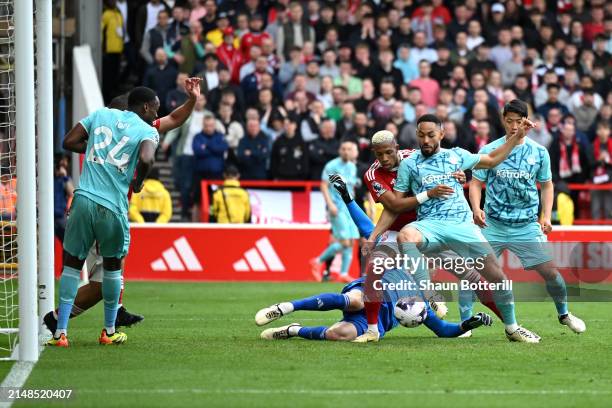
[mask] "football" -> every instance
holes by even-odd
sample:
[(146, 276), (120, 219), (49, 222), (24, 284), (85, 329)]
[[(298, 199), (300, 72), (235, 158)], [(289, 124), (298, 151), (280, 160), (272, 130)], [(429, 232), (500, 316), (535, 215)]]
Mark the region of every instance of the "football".
[(427, 316), (427, 309), (425, 304), (419, 297), (405, 297), (398, 300), (395, 305), (394, 314), (399, 323), (404, 327), (413, 328), (418, 326), (424, 322)]

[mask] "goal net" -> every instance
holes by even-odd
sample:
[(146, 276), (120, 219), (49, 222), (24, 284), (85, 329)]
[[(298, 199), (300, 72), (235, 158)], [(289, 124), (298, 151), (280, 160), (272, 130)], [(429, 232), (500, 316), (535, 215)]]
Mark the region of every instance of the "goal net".
[(17, 275), (18, 271), (17, 252), (16, 207), (17, 202), (16, 159), (16, 134), (15, 121), (16, 107), (15, 103), (14, 40), (14, 18), (12, 0), (0, 0), (0, 185), (0, 272), (1, 276), (0, 285), (0, 359), (10, 359), (17, 343), (18, 333), (18, 294)]
[(51, 0), (36, 0), (36, 8), (33, 0), (0, 0), (0, 360), (37, 361), (40, 349), (40, 315), (53, 307), (53, 133)]

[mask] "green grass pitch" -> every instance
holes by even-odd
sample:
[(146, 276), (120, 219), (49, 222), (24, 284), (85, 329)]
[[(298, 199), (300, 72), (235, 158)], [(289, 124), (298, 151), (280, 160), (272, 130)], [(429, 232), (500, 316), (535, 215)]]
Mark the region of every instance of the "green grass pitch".
[[(377, 406), (488, 407), (609, 407), (612, 400), (612, 356), (610, 319), (612, 303), (584, 303), (571, 305), (571, 311), (586, 320), (588, 331), (579, 337), (558, 323), (552, 303), (518, 303), (517, 313), (521, 323), (544, 337), (540, 345), (509, 343), (504, 337), (502, 324), (497, 319), (493, 327), (476, 330), (472, 339), (438, 339), (424, 327), (413, 329), (397, 328), (378, 344), (335, 343), (297, 339), (273, 342), (258, 339), (261, 329), (253, 323), (254, 314), (260, 308), (276, 302), (341, 289), (339, 284), (289, 283), (152, 283), (128, 282), (125, 298), (127, 309), (145, 314), (146, 320), (139, 326), (127, 330), (128, 344), (118, 347), (102, 347), (96, 343), (102, 324), (102, 305), (70, 322), (71, 349), (46, 349), (24, 387), (31, 389), (68, 388), (75, 390), (71, 401), (21, 401), (14, 406), (123, 407), (311, 407)], [(308, 325), (330, 324), (339, 319), (340, 311), (324, 312), (299, 312), (273, 323), (279, 325), (295, 321)], [(458, 320), (456, 304), (449, 304), (449, 321)], [(2, 372), (8, 372), (9, 363), (1, 363)], [(478, 303), (475, 310), (484, 310)]]

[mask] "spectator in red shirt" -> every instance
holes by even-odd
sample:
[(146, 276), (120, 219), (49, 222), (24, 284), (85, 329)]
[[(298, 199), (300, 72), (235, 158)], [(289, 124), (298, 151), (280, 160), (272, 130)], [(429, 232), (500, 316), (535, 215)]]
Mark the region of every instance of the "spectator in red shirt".
[(605, 13), (603, 7), (598, 6), (591, 9), (591, 20), (584, 24), (584, 28), (583, 37), (587, 42), (592, 43), (597, 35), (605, 33), (605, 29), (604, 24)]
[(250, 54), (250, 49), (253, 45), (262, 46), (262, 43), (265, 38), (271, 38), (267, 32), (262, 31), (264, 22), (263, 17), (259, 14), (254, 14), (251, 18), (249, 22), (249, 32), (242, 37), (240, 47), (243, 59), (248, 61)]
[(224, 42), (217, 48), (216, 53), (221, 63), (223, 63), (230, 71), (232, 83), (239, 84), (240, 82), (239, 74), (243, 59), (239, 50), (234, 47), (234, 32), (232, 27), (229, 27), (224, 30)]

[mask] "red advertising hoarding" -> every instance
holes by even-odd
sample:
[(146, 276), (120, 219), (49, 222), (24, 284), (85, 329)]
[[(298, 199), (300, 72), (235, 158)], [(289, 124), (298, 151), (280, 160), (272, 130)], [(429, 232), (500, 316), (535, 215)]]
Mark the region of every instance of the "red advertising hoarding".
[[(133, 225), (131, 227), (131, 244), (125, 267), (125, 279), (130, 280), (240, 281), (313, 281), (309, 265), (310, 260), (320, 254), (330, 241), (329, 226), (296, 224), (278, 225), (156, 224)], [(549, 241), (554, 242), (555, 259), (568, 282), (612, 281), (607, 271), (612, 266), (612, 228), (591, 226), (583, 227), (557, 227), (549, 236)], [(516, 281), (536, 281), (540, 279), (536, 272), (524, 272), (517, 258), (506, 253), (502, 257), (502, 266), (509, 277)], [(350, 273), (354, 277), (358, 276), (357, 252), (356, 251)], [(456, 280), (449, 274), (442, 272), (436, 275), (435, 280)], [(332, 270), (339, 269), (339, 258), (333, 265)], [(569, 264), (579, 266), (575, 268), (567, 268)], [(57, 264), (62, 259), (57, 255)], [(57, 273), (62, 269), (56, 265)]]

